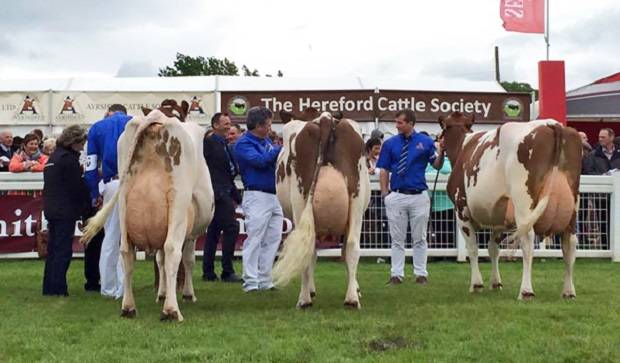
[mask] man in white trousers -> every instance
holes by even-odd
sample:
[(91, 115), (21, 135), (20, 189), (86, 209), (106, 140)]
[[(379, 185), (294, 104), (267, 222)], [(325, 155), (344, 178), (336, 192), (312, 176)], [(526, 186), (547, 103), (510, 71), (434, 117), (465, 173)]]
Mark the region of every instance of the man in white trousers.
[(404, 269), (405, 263), (405, 243), (408, 223), (411, 228), (411, 238), (413, 245), (413, 271), (416, 283), (424, 285), (428, 282), (427, 259), (427, 227), (430, 211), (430, 204), (425, 177), (425, 171), (429, 162), (436, 169), (440, 169), (443, 163), (443, 143), (436, 149), (431, 138), (414, 130), (415, 120), (415, 114), (411, 109), (400, 110), (396, 115), (395, 124), (399, 134), (386, 140), (382, 147), (376, 167), (381, 169), (380, 178), (380, 187), (385, 206), (392, 246), (391, 251), (391, 271), (389, 283), (394, 285), (402, 283), (405, 275)]
[[(98, 121), (91, 126), (88, 135), (87, 157), (85, 171), (85, 178), (90, 190), (93, 205), (99, 207), (103, 202), (107, 202), (112, 198), (119, 186), (117, 163), (117, 142), (131, 116), (127, 115), (126, 108), (118, 103), (109, 107), (104, 119)], [(105, 237), (102, 243), (99, 265), (102, 295), (118, 299), (122, 297), (123, 291), (123, 272), (122, 261), (119, 257), (120, 251), (120, 224), (117, 204), (108, 218), (104, 226)], [(98, 183), (102, 178), (104, 183), (103, 198), (100, 194)], [(101, 166), (101, 175), (98, 171)]]
[(242, 206), (245, 216), (245, 221), (247, 236), (243, 246), (242, 258), (243, 266), (243, 291), (248, 292), (263, 290), (270, 290), (274, 288), (271, 277), (271, 273), (273, 265), (281, 239), (283, 223), (283, 212), (275, 193), (275, 177), (276, 161), (282, 146), (273, 145), (268, 136), (271, 131), (272, 112), (264, 107), (253, 107), (248, 112), (246, 123), (248, 130), (235, 144), (235, 155), (244, 186), (244, 192)]

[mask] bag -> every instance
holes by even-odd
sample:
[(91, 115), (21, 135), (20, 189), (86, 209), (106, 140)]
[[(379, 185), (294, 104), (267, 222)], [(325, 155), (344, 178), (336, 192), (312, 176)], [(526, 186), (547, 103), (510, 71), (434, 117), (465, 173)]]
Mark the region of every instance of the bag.
[(48, 250), (49, 232), (47, 229), (43, 230), (41, 228), (41, 223), (35, 223), (35, 249), (40, 259), (45, 259), (48, 254)]

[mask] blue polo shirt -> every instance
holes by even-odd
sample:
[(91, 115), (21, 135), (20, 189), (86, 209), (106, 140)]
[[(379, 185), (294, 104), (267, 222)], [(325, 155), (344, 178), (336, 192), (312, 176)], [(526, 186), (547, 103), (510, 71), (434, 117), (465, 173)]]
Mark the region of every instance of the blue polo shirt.
[(271, 193), (275, 193), (276, 160), (281, 149), (280, 145), (272, 145), (270, 138), (262, 139), (255, 136), (248, 131), (236, 141), (234, 148), (234, 156), (238, 164), (244, 187), (251, 190), (259, 190)]
[(436, 156), (434, 143), (431, 137), (415, 132), (410, 137), (406, 170), (401, 176), (396, 172), (398, 167), (401, 151), (406, 141), (405, 136), (401, 134), (392, 137), (388, 139), (383, 143), (378, 161), (376, 167), (391, 172), (390, 185), (391, 190), (403, 189), (408, 190), (424, 190), (428, 189), (425, 177), (425, 171), (428, 164), (434, 162)]
[(98, 164), (102, 164), (102, 176), (105, 184), (110, 181), (110, 179), (118, 175), (117, 164), (117, 142), (124, 130), (126, 125), (132, 117), (121, 112), (117, 112), (99, 121), (98, 121), (91, 126), (88, 133), (87, 144), (87, 158), (85, 170), (85, 179), (88, 186), (92, 199), (96, 199), (99, 195), (98, 183), (101, 179), (98, 170)]

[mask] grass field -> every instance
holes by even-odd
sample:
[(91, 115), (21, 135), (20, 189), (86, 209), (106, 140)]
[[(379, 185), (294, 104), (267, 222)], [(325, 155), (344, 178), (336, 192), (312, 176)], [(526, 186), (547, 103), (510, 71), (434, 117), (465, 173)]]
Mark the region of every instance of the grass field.
[[(241, 293), (240, 285), (201, 282), (197, 269), (194, 274), (198, 300), (195, 304), (181, 303), (184, 323), (161, 323), (152, 285), (152, 261), (138, 263), (135, 278), (138, 317), (132, 321), (119, 318), (120, 302), (82, 291), (82, 260), (73, 261), (69, 271), (70, 298), (53, 298), (40, 296), (43, 265), (42, 261), (0, 261), (0, 362), (23, 361), (134, 361), (287, 362), (409, 362), (413, 361), (494, 362), (620, 362), (620, 265), (604, 260), (578, 260), (576, 264), (576, 301), (561, 300), (563, 264), (560, 260), (534, 262), (533, 284), (537, 295), (535, 301), (524, 303), (516, 300), (520, 282), (521, 263), (502, 263), (501, 268), (505, 290), (472, 295), (468, 291), (469, 265), (452, 262), (429, 263), (430, 285), (416, 286), (409, 277), (401, 286), (385, 286), (390, 265), (365, 261), (360, 264), (359, 279), (363, 294), (361, 311), (346, 310), (343, 306), (345, 287), (344, 265), (336, 262), (320, 262), (317, 268), (317, 298), (311, 310), (299, 311), (294, 308), (298, 291), (298, 282), (283, 290), (248, 294)], [(481, 268), (487, 282), (491, 266), (485, 262)]]

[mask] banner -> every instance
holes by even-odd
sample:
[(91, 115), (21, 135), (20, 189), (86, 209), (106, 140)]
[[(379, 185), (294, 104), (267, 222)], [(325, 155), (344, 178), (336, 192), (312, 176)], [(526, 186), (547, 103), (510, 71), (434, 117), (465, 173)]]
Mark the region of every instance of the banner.
[[(14, 195), (10, 191), (0, 196), (0, 238), (0, 254), (7, 253), (18, 253), (35, 251), (35, 233), (39, 230), (47, 230), (47, 223), (43, 211), (43, 199), (41, 196), (35, 197), (24, 195)], [(237, 213), (237, 220), (239, 223), (239, 235), (236, 242), (236, 249), (240, 250), (247, 236), (244, 223), (244, 216)], [(83, 251), (83, 247), (78, 240), (82, 235), (80, 229), (83, 222), (77, 221), (75, 227), (73, 247), (73, 252), (79, 252)], [(294, 226), (290, 220), (285, 218), (283, 224), (283, 239), (288, 235)], [(318, 245), (322, 248), (339, 247), (339, 242), (328, 242)], [(197, 250), (203, 250), (204, 242), (204, 235), (197, 240), (196, 247)], [(218, 244), (219, 249), (222, 244)]]
[(48, 124), (49, 118), (49, 114), (50, 92), (0, 92), (0, 124), (5, 125), (43, 125)]
[(176, 92), (154, 93), (132, 92), (78, 92), (70, 91), (64, 92), (54, 91), (53, 96), (51, 113), (53, 118), (52, 123), (56, 125), (83, 124), (91, 124), (103, 118), (109, 106), (116, 103), (122, 104), (128, 109), (128, 114), (136, 116), (143, 116), (142, 107), (153, 109), (157, 108), (164, 99), (175, 99), (179, 104), (184, 100), (190, 105), (187, 120), (204, 125), (210, 124), (210, 120), (215, 111), (215, 97), (212, 92), (180, 93)]
[(503, 27), (508, 31), (528, 33), (545, 33), (544, 18), (544, 0), (500, 0), (500, 16), (503, 22)]
[(407, 108), (416, 111), (417, 122), (437, 122), (439, 115), (444, 116), (454, 111), (475, 115), (477, 123), (502, 123), (508, 121), (530, 121), (530, 95), (522, 93), (474, 93), (382, 90), (378, 92), (371, 90), (360, 91), (273, 91), (221, 92), (221, 111), (229, 113), (234, 122), (244, 122), (248, 110), (254, 106), (265, 106), (274, 112), (274, 122), (281, 122), (279, 112), (284, 111), (300, 115), (306, 107), (313, 107), (321, 111), (333, 112), (340, 111), (345, 117), (358, 121), (372, 121), (376, 118), (383, 121), (392, 121), (399, 110)]

